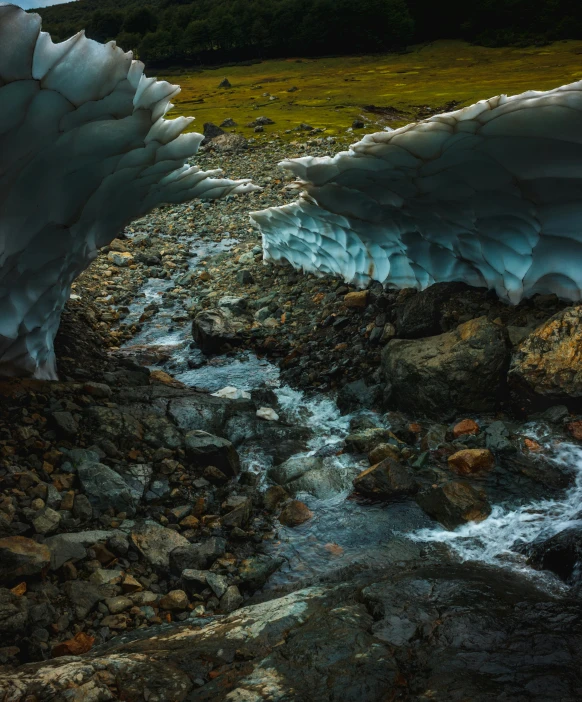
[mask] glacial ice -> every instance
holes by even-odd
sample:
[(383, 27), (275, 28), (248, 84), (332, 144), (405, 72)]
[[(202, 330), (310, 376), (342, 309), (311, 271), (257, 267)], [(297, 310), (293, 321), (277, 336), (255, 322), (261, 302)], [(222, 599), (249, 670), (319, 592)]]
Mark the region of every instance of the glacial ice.
[(333, 158), (306, 157), (283, 161), (280, 165), (294, 173), (303, 192), (295, 203), (250, 214), (262, 233), (265, 260), (288, 261), (295, 267), (307, 271), (334, 274), (363, 287), (372, 279), (394, 287), (423, 289), (436, 282), (458, 281), (495, 290), (500, 297), (513, 304), (536, 293), (552, 293), (574, 302), (582, 298), (582, 81), (545, 92), (531, 91), (511, 97), (502, 95), (389, 132), (371, 134)]
[(220, 171), (205, 172), (186, 163), (196, 152), (203, 137), (198, 133), (181, 134), (192, 119), (163, 119), (179, 87), (143, 75), (144, 66), (111, 42), (104, 45), (86, 38), (83, 31), (61, 44), (54, 44), (48, 34), (41, 31), (41, 18), (12, 5), (0, 4), (0, 375), (56, 379), (53, 340), (73, 281), (126, 224), (162, 203), (177, 203), (196, 198), (215, 198), (256, 189), (247, 181), (216, 179)]

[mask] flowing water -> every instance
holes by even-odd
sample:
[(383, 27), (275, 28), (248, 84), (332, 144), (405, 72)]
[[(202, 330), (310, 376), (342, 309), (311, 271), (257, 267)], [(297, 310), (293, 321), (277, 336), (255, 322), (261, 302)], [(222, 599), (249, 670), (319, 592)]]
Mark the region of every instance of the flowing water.
[[(285, 564), (270, 580), (266, 589), (275, 589), (351, 566), (361, 567), (380, 566), (400, 558), (394, 543), (404, 539), (420, 548), (434, 543), (446, 546), (461, 560), (474, 560), (504, 567), (516, 568), (540, 579), (544, 577), (528, 569), (520, 548), (536, 540), (549, 537), (568, 527), (581, 522), (582, 478), (582, 447), (556, 440), (543, 427), (529, 426), (527, 432), (541, 443), (543, 452), (549, 461), (575, 473), (575, 484), (563, 494), (516, 506), (496, 505), (487, 519), (478, 523), (472, 522), (451, 532), (435, 524), (413, 501), (385, 504), (372, 503), (352, 496), (351, 479), (369, 464), (347, 455), (333, 457), (349, 430), (350, 417), (341, 415), (332, 396), (309, 397), (280, 383), (278, 368), (250, 351), (205, 359), (192, 341), (190, 325), (180, 297), (165, 303), (165, 297), (177, 284), (169, 279), (150, 279), (130, 309), (126, 321), (137, 321), (149, 303), (161, 304), (159, 311), (144, 323), (140, 332), (126, 346), (126, 351), (151, 347), (164, 360), (160, 365), (186, 385), (216, 391), (228, 385), (248, 391), (266, 387), (275, 391), (279, 407), (287, 421), (311, 428), (314, 433), (305, 455), (327, 455), (333, 463), (341, 488), (320, 499), (306, 493), (298, 496), (313, 511), (313, 518), (297, 528), (278, 527), (276, 539), (266, 546), (271, 554), (284, 556)], [(195, 239), (190, 248), (190, 270), (194, 270), (200, 261), (231, 248), (236, 240), (212, 242)], [(244, 467), (264, 475), (271, 460), (255, 447), (242, 446), (240, 452)], [(375, 424), (382, 425), (381, 417), (375, 416)]]

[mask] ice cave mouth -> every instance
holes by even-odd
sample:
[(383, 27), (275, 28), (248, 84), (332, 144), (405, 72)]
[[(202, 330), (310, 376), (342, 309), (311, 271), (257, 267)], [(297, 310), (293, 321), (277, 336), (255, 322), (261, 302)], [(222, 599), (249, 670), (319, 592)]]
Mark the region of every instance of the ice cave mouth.
[(4, 106), (0, 120), (0, 375), (56, 379), (53, 342), (73, 280), (91, 263), (100, 248), (106, 245), (131, 221), (163, 203), (177, 203), (196, 198), (215, 198), (256, 189), (247, 181), (216, 179), (220, 171), (204, 172), (187, 162), (196, 153), (203, 136), (196, 133), (183, 134), (192, 118), (163, 119), (180, 87), (143, 75), (144, 65), (112, 42), (103, 45), (85, 37), (83, 31), (58, 45), (41, 28), (41, 18), (12, 5), (0, 4), (0, 105)]
[(461, 281), (476, 287), (487, 287), (512, 304), (538, 293), (554, 293), (565, 300), (580, 301), (582, 291), (582, 81), (544, 92), (530, 91), (511, 97), (502, 95), (389, 132), (371, 134), (333, 158), (306, 157), (285, 161), (280, 165), (294, 174), (304, 191), (296, 202), (250, 214), (262, 234), (266, 260), (290, 262), (295, 268), (340, 276), (363, 287), (372, 279), (394, 287), (423, 289), (434, 283)]

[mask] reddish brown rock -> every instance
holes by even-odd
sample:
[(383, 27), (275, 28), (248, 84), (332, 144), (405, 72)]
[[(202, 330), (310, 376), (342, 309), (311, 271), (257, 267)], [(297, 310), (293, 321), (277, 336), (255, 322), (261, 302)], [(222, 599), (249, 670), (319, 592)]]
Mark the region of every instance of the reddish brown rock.
[(578, 305), (564, 309), (539, 326), (522, 342), (513, 355), (508, 377), (515, 390), (535, 404), (563, 402), (581, 402), (582, 396), (582, 306)]
[(582, 441), (582, 421), (578, 420), (570, 423), (566, 426), (568, 430), (574, 439)]
[(453, 429), (453, 434), (454, 438), (458, 438), (465, 435), (475, 435), (479, 433), (479, 426), (474, 420), (470, 419), (464, 419), (455, 425)]
[(362, 291), (358, 291), (347, 293), (344, 297), (344, 303), (346, 307), (353, 308), (362, 308), (366, 307), (368, 303), (369, 293), (366, 289)]
[(439, 486), (435, 486), (418, 494), (415, 499), (419, 505), (427, 514), (435, 519), (448, 529), (453, 529), (469, 521), (483, 521), (491, 512), (491, 507), (488, 501), (484, 490), (478, 489), (463, 481), (451, 481)]
[(469, 475), (484, 472), (491, 470), (495, 467), (495, 459), (492, 453), (487, 449), (465, 449), (455, 453), (448, 458), (448, 463), (450, 468), (457, 473), (461, 475)]
[(92, 649), (95, 639), (95, 638), (83, 632), (80, 632), (71, 639), (56, 644), (52, 649), (52, 657), (69, 656), (77, 656), (85, 653)]
[(298, 526), (309, 520), (314, 515), (303, 502), (297, 500), (293, 500), (284, 508), (279, 516), (279, 520), (284, 526), (293, 527)]

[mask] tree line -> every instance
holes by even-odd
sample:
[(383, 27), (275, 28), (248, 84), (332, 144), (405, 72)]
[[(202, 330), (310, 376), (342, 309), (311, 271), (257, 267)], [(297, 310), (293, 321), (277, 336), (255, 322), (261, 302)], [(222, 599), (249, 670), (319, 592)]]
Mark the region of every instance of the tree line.
[(50, 32), (56, 40), (62, 40), (85, 27), (88, 36), (102, 42), (114, 39), (123, 49), (133, 49), (139, 58), (150, 64), (210, 64), (287, 56), (367, 53), (400, 50), (413, 43), (441, 39), (462, 39), (489, 46), (542, 44), (560, 39), (582, 39), (582, 2), (578, 0), (403, 0), (149, 0), (80, 0), (76, 2), (38, 10), (43, 17), (43, 29)]

